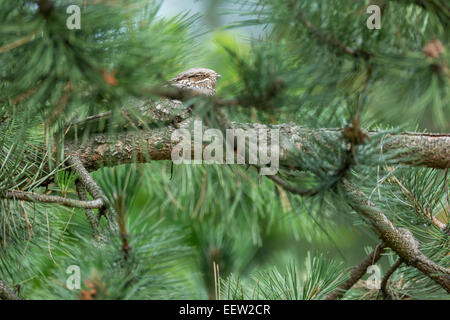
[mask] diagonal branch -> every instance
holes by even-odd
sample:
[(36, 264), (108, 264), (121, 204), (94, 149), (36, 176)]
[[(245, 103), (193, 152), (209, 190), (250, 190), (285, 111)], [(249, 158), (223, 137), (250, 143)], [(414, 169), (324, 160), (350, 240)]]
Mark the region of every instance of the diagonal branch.
[(269, 175), (266, 177), (270, 179), (287, 191), (293, 194), (308, 197), (317, 195), (320, 191), (320, 188), (304, 189), (300, 189), (293, 186), (288, 183), (282, 179), (275, 175)]
[(394, 263), (386, 273), (383, 278), (381, 283), (380, 288), (386, 300), (395, 300), (395, 296), (389, 291), (388, 286), (388, 282), (390, 277), (398, 268), (403, 262), (401, 258)]
[(79, 183), (81, 183), (94, 198), (101, 199), (106, 209), (105, 214), (108, 221), (108, 226), (111, 231), (117, 231), (117, 226), (115, 218), (117, 215), (109, 200), (95, 181), (83, 165), (80, 159), (76, 156), (70, 156), (67, 161), (71, 169), (78, 174)]
[(358, 213), (367, 220), (378, 233), (387, 246), (396, 252), (405, 264), (415, 267), (437, 283), (448, 292), (450, 293), (450, 269), (440, 266), (431, 260), (422, 253), (418, 242), (410, 231), (406, 229), (394, 227), (392, 223), (376, 205), (369, 200), (366, 195), (353, 184), (344, 179), (343, 184), (348, 196), (349, 205)]
[(337, 300), (342, 298), (348, 290), (352, 288), (354, 284), (356, 284), (358, 280), (362, 278), (367, 271), (368, 267), (375, 264), (381, 257), (381, 253), (382, 254), (386, 248), (386, 244), (384, 242), (380, 242), (374, 249), (361, 263), (352, 270), (348, 279), (332, 292), (326, 296), (325, 300)]
[[(99, 219), (96, 217), (94, 212), (90, 209), (86, 209), (86, 215), (89, 222), (92, 228), (94, 234), (94, 238), (98, 238), (99, 236)], [(86, 195), (86, 190), (83, 184), (78, 180), (75, 183), (79, 199), (83, 201), (88, 201), (88, 199)]]
[(388, 170), (391, 174), (391, 179), (397, 184), (398, 184), (402, 191), (410, 202), (412, 203), (417, 213), (429, 219), (433, 225), (444, 232), (445, 234), (450, 235), (449, 229), (447, 231), (447, 225), (438, 220), (433, 214), (430, 209), (422, 206), (414, 193), (404, 186), (402, 182), (394, 175), (392, 170), (388, 168)]

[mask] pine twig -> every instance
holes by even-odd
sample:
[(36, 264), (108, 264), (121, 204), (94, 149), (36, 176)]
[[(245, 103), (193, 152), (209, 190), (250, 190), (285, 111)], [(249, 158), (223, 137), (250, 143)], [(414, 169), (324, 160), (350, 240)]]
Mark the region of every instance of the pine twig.
[(70, 156), (67, 161), (73, 171), (77, 173), (79, 182), (81, 183), (94, 198), (102, 200), (106, 209), (105, 214), (108, 221), (108, 226), (111, 231), (117, 231), (117, 226), (115, 218), (117, 215), (114, 209), (106, 196), (98, 185), (83, 165), (79, 157), (74, 156)]
[(1, 54), (7, 51), (14, 49), (27, 43), (34, 39), (34, 38), (38, 33), (38, 31), (35, 31), (33, 32), (27, 36), (17, 40), (12, 43), (7, 44), (0, 47), (0, 54)]
[(389, 291), (388, 286), (388, 282), (390, 277), (403, 262), (401, 258), (394, 263), (386, 273), (383, 278), (381, 283), (380, 288), (386, 300), (395, 300), (395, 296)]
[(374, 264), (380, 259), (382, 254), (386, 248), (386, 244), (384, 242), (380, 242), (374, 249), (358, 266), (354, 268), (350, 274), (349, 278), (331, 293), (325, 297), (325, 300), (337, 300), (342, 298), (348, 290), (362, 278), (367, 271), (368, 267)]
[(412, 191), (405, 187), (399, 179), (393, 174), (393, 169), (392, 171), (389, 167), (388, 170), (391, 174), (391, 179), (400, 187), (402, 191), (410, 202), (413, 204), (416, 211), (417, 212), (430, 220), (433, 224), (435, 226), (439, 229), (443, 231), (445, 234), (450, 235), (448, 231), (449, 230), (446, 230), (447, 225), (441, 222), (433, 216), (432, 212), (428, 209), (421, 206), (416, 196)]
[(59, 196), (54, 196), (23, 191), (17, 190), (9, 191), (0, 196), (0, 198), (20, 200), (33, 202), (48, 203), (54, 203), (69, 207), (79, 208), (86, 209), (95, 209), (103, 207), (104, 203), (102, 199), (95, 199), (91, 201), (85, 201), (74, 199), (66, 198)]
[(273, 175), (267, 175), (266, 177), (270, 179), (287, 191), (293, 194), (299, 195), (302, 196), (313, 196), (317, 195), (320, 191), (320, 188), (306, 189), (300, 189), (293, 186), (288, 183), (277, 176)]
[[(94, 236), (97, 240), (100, 234), (99, 231), (99, 220), (95, 215), (95, 214), (92, 209), (85, 209), (85, 212), (88, 220), (92, 228)], [(86, 195), (86, 190), (83, 184), (78, 180), (75, 183), (78, 196), (82, 201), (88, 201), (88, 199)]]

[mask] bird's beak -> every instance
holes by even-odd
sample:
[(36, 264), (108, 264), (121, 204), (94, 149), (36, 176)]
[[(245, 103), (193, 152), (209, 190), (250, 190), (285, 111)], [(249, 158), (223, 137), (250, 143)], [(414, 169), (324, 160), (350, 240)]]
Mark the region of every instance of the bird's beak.
[(216, 73), (216, 78), (219, 79), (222, 77), (220, 74)]

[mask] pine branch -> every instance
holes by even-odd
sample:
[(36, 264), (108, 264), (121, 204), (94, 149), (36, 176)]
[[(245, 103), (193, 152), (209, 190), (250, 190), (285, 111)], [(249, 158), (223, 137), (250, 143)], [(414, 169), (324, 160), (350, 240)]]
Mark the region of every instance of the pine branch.
[(387, 246), (394, 250), (406, 264), (416, 268), (422, 272), (437, 283), (448, 292), (450, 293), (450, 269), (438, 265), (423, 254), (420, 249), (418, 241), (414, 237), (410, 230), (402, 228), (396, 228), (392, 223), (376, 205), (369, 200), (366, 195), (353, 184), (344, 179), (343, 184), (348, 196), (348, 200), (350, 205), (353, 209), (367, 220), (378, 233)]
[(77, 208), (88, 209), (97, 209), (103, 207), (104, 204), (102, 199), (97, 199), (90, 201), (85, 201), (74, 199), (66, 198), (58, 196), (54, 196), (29, 192), (26, 192), (18, 190), (14, 190), (12, 191), (7, 191), (4, 195), (0, 195), (0, 198), (20, 200), (26, 201), (46, 203), (52, 203), (59, 204), (64, 206)]
[(117, 230), (117, 226), (115, 218), (117, 215), (114, 209), (109, 200), (95, 181), (90, 175), (78, 157), (74, 156), (70, 156), (67, 161), (71, 169), (78, 174), (78, 180), (87, 190), (94, 198), (101, 199), (103, 203), (106, 210), (105, 215), (108, 221), (108, 226), (111, 231)]
[[(66, 155), (79, 157), (83, 166), (89, 171), (95, 170), (104, 165), (113, 165), (130, 163), (134, 161), (144, 163), (153, 160), (170, 160), (172, 148), (177, 144), (169, 138), (176, 128), (172, 127), (167, 127), (147, 130), (123, 132), (112, 135), (102, 133), (91, 135), (87, 141), (81, 145), (71, 141), (65, 141)], [(379, 148), (381, 153), (398, 152), (399, 163), (408, 165), (444, 169), (450, 167), (450, 134), (403, 133), (396, 135), (386, 132), (385, 137), (387, 142)], [(322, 141), (326, 138), (337, 142), (343, 139), (343, 129), (310, 129), (289, 124), (272, 125), (233, 123), (234, 128), (249, 129), (280, 129), (280, 136), (285, 136), (287, 141), (280, 141), (280, 163), (290, 167), (291, 163), (289, 155), (298, 152), (308, 152), (308, 142)], [(368, 133), (369, 137), (382, 133), (373, 131)]]
[(361, 279), (367, 271), (368, 267), (375, 264), (381, 257), (381, 254), (386, 250), (386, 245), (384, 242), (380, 242), (374, 249), (358, 266), (353, 269), (348, 279), (326, 297), (325, 300), (337, 300), (342, 298), (348, 290), (352, 288), (357, 282), (357, 281)]
[(34, 39), (34, 38), (38, 33), (39, 32), (35, 31), (30, 34), (11, 43), (6, 44), (0, 47), (0, 54), (1, 54), (10, 50), (14, 49), (23, 45)]
[[(99, 219), (96, 217), (94, 212), (90, 209), (86, 209), (86, 215), (89, 222), (93, 231), (94, 237), (94, 238), (98, 239), (99, 235)], [(82, 183), (78, 180), (75, 183), (79, 199), (83, 201), (88, 201), (88, 199), (86, 195), (86, 189)]]
[[(80, 146), (71, 141), (66, 141), (66, 153), (80, 158), (83, 166), (90, 170), (96, 170), (100, 165), (126, 163), (133, 161), (146, 162), (152, 160), (169, 160), (171, 156), (171, 151), (174, 144), (169, 138), (175, 128), (166, 122), (163, 127), (154, 129), (150, 128), (140, 131), (119, 132), (115, 137), (104, 133), (92, 134), (87, 142)], [(386, 134), (383, 140), (388, 140), (381, 148), (383, 152), (396, 151), (403, 164), (436, 168), (450, 168), (450, 134), (431, 134), (406, 132), (398, 135)], [(257, 129), (278, 129), (289, 139), (288, 144), (280, 146), (281, 154), (285, 156), (283, 160), (290, 166), (288, 155), (293, 153), (295, 148), (304, 152), (308, 152), (306, 145), (310, 140), (324, 141), (325, 137), (333, 139), (337, 142), (342, 139), (346, 129), (308, 129), (303, 127), (286, 124), (272, 126), (257, 124), (230, 123), (226, 128)], [(207, 96), (202, 89), (186, 89), (170, 85), (150, 88), (144, 95), (151, 94), (170, 99), (185, 101), (197, 97), (208, 99), (217, 113), (220, 113), (219, 120), (226, 123), (226, 116), (220, 108), (238, 105), (242, 102), (235, 99), (224, 100), (214, 96)], [(89, 121), (109, 117), (111, 113), (104, 113), (84, 120)], [(381, 133), (374, 131), (369, 131), (369, 137)], [(178, 122), (189, 122), (189, 118), (185, 119), (181, 118)], [(399, 152), (405, 149), (409, 151)]]
[(395, 300), (395, 296), (389, 291), (388, 286), (388, 281), (390, 277), (398, 268), (403, 262), (401, 258), (394, 263), (386, 273), (383, 278), (381, 283), (380, 288), (386, 300)]
[(293, 194), (299, 195), (302, 196), (306, 196), (308, 197), (317, 195), (320, 192), (320, 188), (314, 188), (309, 190), (296, 188), (277, 176), (273, 175), (269, 175), (266, 177), (270, 179), (287, 191)]

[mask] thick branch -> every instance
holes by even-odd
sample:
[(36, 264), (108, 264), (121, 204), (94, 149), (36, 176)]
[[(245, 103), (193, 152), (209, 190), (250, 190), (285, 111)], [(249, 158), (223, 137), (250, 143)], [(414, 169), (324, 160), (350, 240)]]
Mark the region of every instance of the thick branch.
[[(171, 160), (171, 150), (179, 141), (171, 141), (171, 134), (177, 129), (172, 126), (149, 130), (121, 132), (114, 135), (102, 133), (91, 135), (88, 141), (80, 145), (70, 141), (66, 141), (66, 154), (79, 157), (82, 163), (88, 171), (93, 171), (104, 165), (115, 165), (134, 161), (141, 162), (148, 162), (152, 160)], [(380, 145), (380, 152), (386, 153), (391, 152), (396, 153), (400, 163), (410, 165), (444, 169), (450, 167), (450, 134), (438, 134), (404, 133), (395, 135), (386, 132), (384, 145)], [(310, 129), (289, 124), (271, 126), (259, 124), (232, 123), (235, 128), (248, 129), (280, 129), (280, 137), (284, 137), (280, 142), (280, 164), (291, 167), (289, 156), (298, 152), (308, 152), (308, 143), (319, 143), (326, 140), (343, 141), (343, 129)], [(374, 136), (378, 132), (369, 132), (369, 136)], [(191, 138), (195, 137), (192, 131)]]
[(382, 242), (377, 245), (371, 253), (356, 267), (352, 271), (348, 279), (337, 288), (324, 299), (327, 300), (337, 300), (342, 298), (349, 289), (355, 284), (356, 284), (358, 280), (362, 278), (367, 271), (368, 267), (375, 264), (381, 257), (381, 254), (385, 251), (386, 245)]
[(348, 181), (344, 179), (343, 184), (347, 192), (349, 199), (349, 203), (352, 208), (367, 220), (368, 220), (388, 247), (395, 251), (406, 264), (416, 268), (432, 279), (450, 293), (450, 269), (440, 266), (428, 258), (421, 252), (419, 244), (410, 231), (402, 228), (396, 228), (391, 222), (375, 204), (370, 201), (362, 191)]

